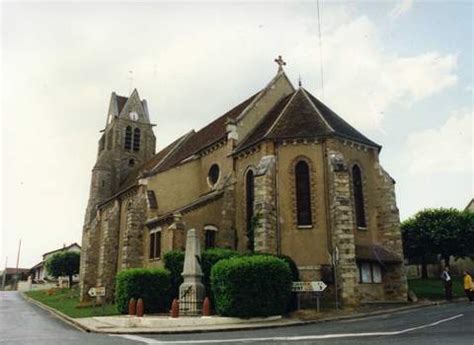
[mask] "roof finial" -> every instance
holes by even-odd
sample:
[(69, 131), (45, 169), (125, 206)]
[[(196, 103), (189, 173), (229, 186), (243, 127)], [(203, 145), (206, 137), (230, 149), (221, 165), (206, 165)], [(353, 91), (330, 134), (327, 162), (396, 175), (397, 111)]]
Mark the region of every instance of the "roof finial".
[(298, 85), (301, 89), (302, 85), (302, 82), (301, 75), (299, 75), (298, 80)]
[(278, 64), (279, 68), (278, 66), (278, 71), (282, 71), (283, 70), (283, 66), (287, 65), (285, 64), (287, 63), (283, 60), (281, 55), (279, 55), (277, 59), (274, 59), (274, 61)]
[(134, 82), (133, 75), (133, 70), (130, 70), (128, 71), (129, 75), (129, 95), (131, 95), (133, 91), (133, 80)]

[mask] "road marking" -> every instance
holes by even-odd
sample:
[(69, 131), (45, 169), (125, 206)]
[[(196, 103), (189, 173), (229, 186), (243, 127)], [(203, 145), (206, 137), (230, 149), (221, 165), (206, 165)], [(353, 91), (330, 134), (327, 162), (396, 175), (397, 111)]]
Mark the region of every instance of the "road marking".
[(388, 335), (397, 335), (421, 329), (432, 327), (440, 324), (449, 321), (462, 317), (465, 314), (459, 314), (448, 318), (444, 319), (428, 324), (410, 328), (398, 331), (384, 332), (349, 333), (316, 335), (299, 336), (277, 337), (253, 338), (216, 339), (196, 340), (161, 341), (136, 335), (110, 335), (113, 336), (121, 337), (142, 342), (146, 344), (160, 345), (165, 344), (199, 344), (222, 343), (250, 342), (267, 341), (302, 341), (307, 340), (330, 339), (335, 338), (358, 337), (385, 336)]

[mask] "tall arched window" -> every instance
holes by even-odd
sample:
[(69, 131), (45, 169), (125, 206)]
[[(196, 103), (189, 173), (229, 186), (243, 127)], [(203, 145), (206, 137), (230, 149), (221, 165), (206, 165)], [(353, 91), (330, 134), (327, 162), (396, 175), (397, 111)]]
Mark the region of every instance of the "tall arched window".
[(125, 136), (124, 147), (126, 150), (130, 150), (132, 146), (132, 128), (129, 126), (127, 126), (125, 132)]
[(254, 231), (252, 221), (253, 223), (254, 207), (254, 172), (251, 170), (249, 170), (246, 175), (246, 218), (247, 232), (248, 242), (247, 249), (254, 251)]
[(356, 221), (356, 225), (359, 227), (366, 227), (364, 204), (363, 188), (362, 181), (361, 171), (358, 165), (354, 165), (352, 168), (352, 181), (353, 185), (354, 205)]
[(133, 150), (135, 151), (139, 151), (140, 147), (140, 137), (141, 135), (140, 130), (139, 128), (135, 128), (133, 138)]
[(309, 168), (308, 164), (304, 161), (299, 161), (295, 167), (296, 196), (297, 218), (297, 225), (312, 225), (311, 202), (311, 190)]

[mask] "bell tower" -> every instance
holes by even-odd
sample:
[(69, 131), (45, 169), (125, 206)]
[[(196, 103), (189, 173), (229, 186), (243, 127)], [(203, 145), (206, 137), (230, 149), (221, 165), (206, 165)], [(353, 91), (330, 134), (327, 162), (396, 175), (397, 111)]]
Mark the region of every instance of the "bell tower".
[(107, 117), (106, 125), (98, 144), (97, 160), (92, 170), (92, 174), (89, 199), (84, 224), (88, 224), (95, 215), (96, 205), (112, 196), (119, 191), (121, 186), (131, 171), (135, 169), (142, 163), (153, 156), (155, 152), (156, 139), (152, 129), (153, 125), (150, 122), (148, 109), (146, 100), (141, 100), (135, 88), (129, 97), (120, 96), (112, 91)]

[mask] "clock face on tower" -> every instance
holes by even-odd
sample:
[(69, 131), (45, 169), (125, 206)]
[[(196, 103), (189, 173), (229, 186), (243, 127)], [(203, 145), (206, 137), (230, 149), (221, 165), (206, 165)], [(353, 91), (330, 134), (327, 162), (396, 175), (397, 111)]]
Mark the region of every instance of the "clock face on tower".
[(138, 119), (138, 114), (135, 112), (130, 112), (129, 114), (129, 118), (134, 121), (137, 121)]

